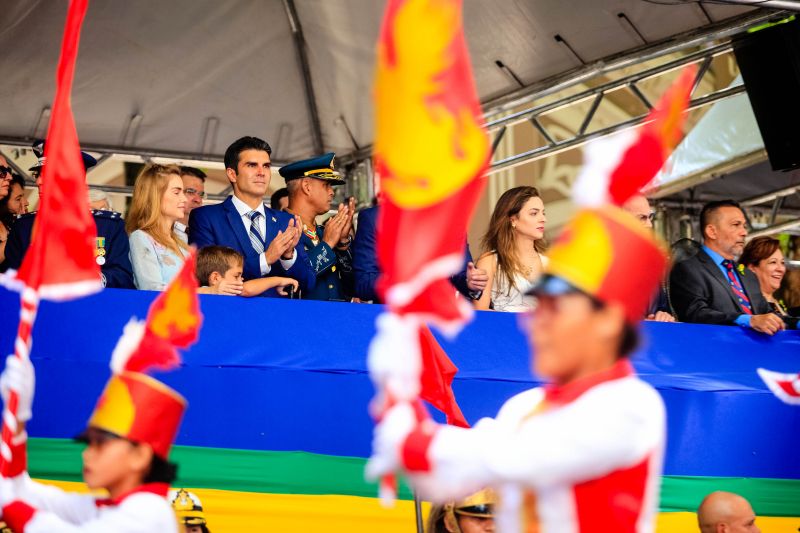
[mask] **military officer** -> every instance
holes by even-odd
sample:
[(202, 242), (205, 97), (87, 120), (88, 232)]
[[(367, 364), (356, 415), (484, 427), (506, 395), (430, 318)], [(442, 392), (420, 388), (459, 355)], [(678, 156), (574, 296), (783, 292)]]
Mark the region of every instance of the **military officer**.
[[(132, 272), (129, 256), (129, 242), (122, 217), (118, 212), (103, 210), (91, 210), (97, 229), (97, 237), (95, 243), (95, 260), (101, 266), (103, 286), (117, 288), (134, 288)], [(6, 247), (6, 258), (4, 269), (19, 269), (30, 245), (36, 217), (36, 211), (19, 216), (12, 226)], [(44, 141), (37, 141), (33, 146), (33, 150), (38, 156), (38, 163), (30, 169), (40, 191), (42, 190), (41, 172), (46, 162), (44, 154)], [(85, 152), (81, 152), (85, 170), (93, 167), (97, 162), (95, 158)]]
[(354, 199), (350, 199), (348, 203), (340, 205), (336, 214), (329, 218), (324, 226), (317, 224), (316, 217), (329, 212), (334, 193), (333, 186), (346, 183), (334, 169), (335, 153), (328, 153), (324, 155), (286, 165), (279, 171), (286, 181), (289, 194), (288, 212), (299, 216), (303, 224), (303, 234), (300, 241), (305, 249), (317, 278), (314, 288), (301, 296), (305, 299), (337, 301), (347, 301), (352, 293), (352, 257), (350, 246), (352, 239), (352, 221), (355, 209)]
[(179, 533), (210, 533), (207, 526), (207, 522), (200, 499), (193, 493), (183, 489), (170, 491), (168, 498), (177, 516), (179, 522), (185, 529)]

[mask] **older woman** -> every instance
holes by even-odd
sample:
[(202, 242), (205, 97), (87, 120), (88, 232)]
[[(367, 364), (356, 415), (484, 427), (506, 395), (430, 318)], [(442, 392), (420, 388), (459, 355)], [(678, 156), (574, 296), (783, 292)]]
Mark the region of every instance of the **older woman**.
[(786, 272), (785, 259), (780, 248), (780, 242), (774, 238), (766, 236), (753, 238), (747, 243), (739, 262), (753, 272), (757, 277), (763, 296), (776, 312), (784, 316), (789, 315), (781, 301), (775, 297), (775, 292), (779, 289)]
[(547, 264), (547, 259), (542, 253), (544, 249), (544, 233), (546, 218), (544, 205), (536, 188), (529, 186), (521, 186), (506, 191), (499, 199), (490, 220), (489, 227), (482, 240), (485, 252), (477, 262), (477, 267), (487, 272), (488, 276), (487, 286), (480, 299), (476, 301), (476, 309), (493, 309), (499, 311), (527, 311), (530, 307), (529, 299), (523, 297), (538, 278)]
[(149, 290), (163, 290), (179, 272), (188, 253), (188, 246), (177, 234), (173, 227), (176, 221), (183, 217), (187, 199), (184, 193), (179, 166), (151, 164), (145, 167), (136, 179), (131, 206), (126, 221), (126, 229), (129, 233), (130, 245), (130, 257), (133, 269), (134, 283), (138, 289)]

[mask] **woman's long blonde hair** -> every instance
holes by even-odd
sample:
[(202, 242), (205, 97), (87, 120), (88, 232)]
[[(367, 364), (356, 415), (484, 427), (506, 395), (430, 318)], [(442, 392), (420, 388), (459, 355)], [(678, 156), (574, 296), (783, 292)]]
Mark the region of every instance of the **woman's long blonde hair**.
[(445, 520), (446, 509), (444, 504), (433, 504), (431, 507), (425, 529), (425, 533), (449, 533), (444, 522)]
[[(482, 245), (485, 253), (496, 253), (497, 259), (497, 277), (503, 276), (508, 282), (509, 291), (516, 287), (515, 280), (515, 273), (524, 273), (520, 259), (517, 255), (517, 249), (515, 243), (515, 231), (512, 225), (511, 217), (518, 215), (527, 201), (533, 198), (539, 198), (540, 194), (536, 188), (531, 186), (521, 186), (507, 190), (499, 199), (492, 214), (488, 228), (482, 239)], [(538, 253), (542, 253), (546, 247), (543, 239), (534, 242), (534, 248)]]
[(157, 242), (180, 256), (188, 249), (188, 245), (178, 237), (174, 229), (170, 228), (168, 232), (164, 230), (162, 223), (161, 205), (171, 177), (176, 174), (180, 178), (180, 168), (176, 165), (147, 164), (142, 170), (137, 177), (135, 182), (131, 205), (126, 218), (126, 230), (129, 234), (138, 229), (147, 233)]

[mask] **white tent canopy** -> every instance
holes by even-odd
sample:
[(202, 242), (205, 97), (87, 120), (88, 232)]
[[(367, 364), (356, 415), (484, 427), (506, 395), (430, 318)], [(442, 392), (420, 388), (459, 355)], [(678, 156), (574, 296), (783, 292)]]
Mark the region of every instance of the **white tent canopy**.
[[(91, 0), (83, 31), (73, 93), (73, 107), (82, 144), (95, 150), (217, 160), (231, 141), (246, 134), (264, 137), (272, 144), (277, 162), (306, 157), (321, 150), (347, 154), (372, 143), (371, 87), (375, 45), (385, 2), (377, 0), (190, 0), (166, 2), (151, 0)], [(639, 0), (465, 0), (465, 27), (480, 96), (485, 103), (520, 90), (522, 86), (533, 86), (581, 66), (745, 13), (749, 8), (697, 3), (665, 5)], [(5, 0), (0, 25), (0, 73), (0, 143), (25, 144), (44, 135), (54, 88), (54, 76), (67, 2), (48, 0)]]

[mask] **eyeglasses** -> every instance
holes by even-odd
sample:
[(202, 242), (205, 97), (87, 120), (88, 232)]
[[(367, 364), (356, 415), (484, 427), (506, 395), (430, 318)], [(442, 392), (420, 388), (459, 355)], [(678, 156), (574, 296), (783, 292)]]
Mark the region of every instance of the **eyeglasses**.
[(195, 189), (191, 188), (186, 188), (184, 191), (185, 195), (189, 196), (191, 195), (193, 196), (197, 196), (202, 199), (205, 198), (206, 193), (203, 191), (199, 191)]
[(656, 217), (656, 213), (651, 212), (648, 216), (643, 214), (637, 215), (638, 220), (643, 223), (644, 222), (648, 221), (652, 223), (655, 219)]
[(0, 166), (0, 177), (9, 176), (12, 174), (12, 168), (3, 166)]

